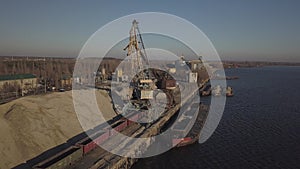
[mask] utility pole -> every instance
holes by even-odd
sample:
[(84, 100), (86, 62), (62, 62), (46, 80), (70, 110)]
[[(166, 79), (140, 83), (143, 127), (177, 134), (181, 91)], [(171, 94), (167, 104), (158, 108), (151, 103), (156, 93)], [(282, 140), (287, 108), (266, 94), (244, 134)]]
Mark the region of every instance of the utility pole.
[(45, 72), (44, 77), (44, 91), (46, 94), (47, 88), (47, 84), (46, 71), (46, 63), (45, 65), (46, 61), (45, 56), (44, 58), (44, 74)]

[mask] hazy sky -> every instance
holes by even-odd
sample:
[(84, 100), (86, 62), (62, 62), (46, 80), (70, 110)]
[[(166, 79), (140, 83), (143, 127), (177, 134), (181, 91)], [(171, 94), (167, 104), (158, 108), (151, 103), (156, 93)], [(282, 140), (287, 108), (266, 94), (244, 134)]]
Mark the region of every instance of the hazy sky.
[(282, 0), (254, 0), (218, 1), (212, 0), (200, 1), (173, 1), (153, 0), (145, 2), (141, 0), (137, 1), (104, 1), (74, 0), (66, 1), (50, 0), (46, 1), (36, 0), (17, 1), (15, 0), (9, 0), (5, 1), (1, 1), (0, 10), (0, 55), (19, 55), (50, 56), (77, 56), (85, 41), (96, 31), (102, 26), (109, 22), (125, 15), (141, 12), (164, 12), (179, 16), (191, 22), (201, 29), (208, 37), (214, 45), (222, 59), (227, 60), (258, 60), (281, 61), (296, 61), (300, 62), (300, 1)]

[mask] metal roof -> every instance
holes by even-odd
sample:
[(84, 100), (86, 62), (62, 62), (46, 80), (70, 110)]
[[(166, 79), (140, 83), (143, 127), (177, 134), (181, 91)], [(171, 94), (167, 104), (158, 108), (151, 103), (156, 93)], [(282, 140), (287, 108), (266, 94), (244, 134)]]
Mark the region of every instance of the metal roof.
[(0, 75), (0, 81), (10, 80), (25, 79), (36, 78), (36, 76), (32, 74), (17, 74), (13, 75)]
[(70, 74), (63, 74), (61, 78), (64, 80), (67, 80), (72, 78), (72, 75)]

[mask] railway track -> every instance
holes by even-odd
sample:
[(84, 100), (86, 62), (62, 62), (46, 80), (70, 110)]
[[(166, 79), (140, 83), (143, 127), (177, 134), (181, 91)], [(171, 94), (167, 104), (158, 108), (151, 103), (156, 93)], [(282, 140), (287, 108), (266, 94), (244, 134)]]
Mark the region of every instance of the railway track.
[[(162, 128), (180, 108), (184, 108), (189, 103), (188, 99), (198, 91), (185, 85), (180, 88), (184, 90), (181, 102), (183, 105), (178, 104), (170, 109), (164, 110), (159, 118), (145, 127), (145, 124), (140, 124), (133, 122), (138, 119), (144, 118), (143, 112), (139, 113), (133, 111), (128, 119), (123, 118), (121, 114), (108, 122), (110, 126), (117, 131), (108, 129), (106, 124), (102, 124), (88, 131), (91, 135), (89, 136), (94, 139), (92, 140), (88, 137), (73, 138), (69, 139), (61, 149), (54, 154), (49, 152), (49, 155), (42, 153), (43, 157), (39, 158), (39, 156), (34, 160), (30, 160), (16, 167), (17, 168), (22, 168), (22, 166), (28, 166), (31, 168), (44, 168), (53, 169), (58, 167), (62, 169), (66, 168), (70, 169), (71, 168), (77, 169), (78, 168), (105, 168), (113, 166), (122, 166), (125, 164), (130, 166), (135, 159), (131, 159), (122, 157), (112, 154), (105, 150), (97, 146), (97, 142), (107, 147), (112, 147), (115, 152), (120, 152), (116, 154), (124, 154), (128, 152), (133, 153), (141, 153), (140, 148), (144, 152), (151, 143), (149, 143), (145, 146), (143, 142), (139, 141), (133, 141), (128, 138), (121, 138), (115, 135), (116, 131), (121, 133), (130, 137), (142, 137), (144, 138), (154, 136), (158, 134)], [(131, 164), (127, 162), (131, 160)], [(69, 145), (69, 147), (65, 146)]]
[[(137, 136), (142, 137), (150, 137), (156, 135), (160, 130), (163, 125), (169, 121), (171, 117), (175, 114), (180, 107), (186, 108), (192, 105), (193, 104), (192, 99), (193, 101), (193, 97), (191, 97), (185, 96), (189, 99), (184, 99), (185, 104), (181, 106), (179, 105), (175, 106), (175, 108), (169, 111), (164, 112), (161, 117), (154, 122), (146, 128), (142, 128), (142, 127), (138, 129), (129, 136), (133, 137)], [(138, 159), (135, 159), (123, 157), (106, 152), (106, 153), (98, 157), (99, 158), (90, 169), (112, 168), (128, 168)], [(120, 145), (116, 148), (120, 153), (124, 154), (127, 152), (136, 152), (141, 151), (138, 153), (144, 152), (147, 150), (147, 146), (148, 146), (152, 143), (150, 143), (146, 146), (144, 146), (144, 141), (138, 140), (135, 141), (129, 140), (124, 139)]]
[[(72, 166), (70, 166), (70, 169), (76, 169), (89, 168), (96, 164), (94, 163), (99, 163), (99, 161), (103, 160), (104, 162), (102, 163), (105, 163), (109, 161), (107, 157), (110, 156), (115, 156), (109, 152), (105, 150), (100, 147), (95, 148), (92, 152), (88, 154), (81, 160), (76, 163)], [(120, 149), (124, 148), (124, 145), (122, 143), (126, 140), (114, 135), (116, 136), (111, 137), (102, 144), (106, 147), (118, 148)], [(133, 137), (138, 133), (142, 131), (143, 131), (144, 127), (137, 123), (132, 123), (131, 125), (124, 129), (121, 133), (128, 136)]]

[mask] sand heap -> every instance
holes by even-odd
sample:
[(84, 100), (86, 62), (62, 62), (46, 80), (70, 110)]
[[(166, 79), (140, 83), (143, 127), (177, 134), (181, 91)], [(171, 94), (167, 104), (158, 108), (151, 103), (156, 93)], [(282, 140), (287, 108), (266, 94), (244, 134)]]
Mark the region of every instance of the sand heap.
[[(0, 169), (9, 168), (13, 167), (30, 159), (51, 148), (63, 143), (70, 138), (82, 132), (83, 131), (77, 118), (73, 105), (72, 92), (68, 91), (69, 92), (53, 93), (45, 95), (31, 96), (26, 97), (15, 100), (6, 104), (0, 105), (0, 132), (1, 136), (0, 143)], [(111, 118), (116, 115), (112, 107), (110, 98), (107, 92), (98, 90), (96, 93), (98, 105), (106, 118)]]

